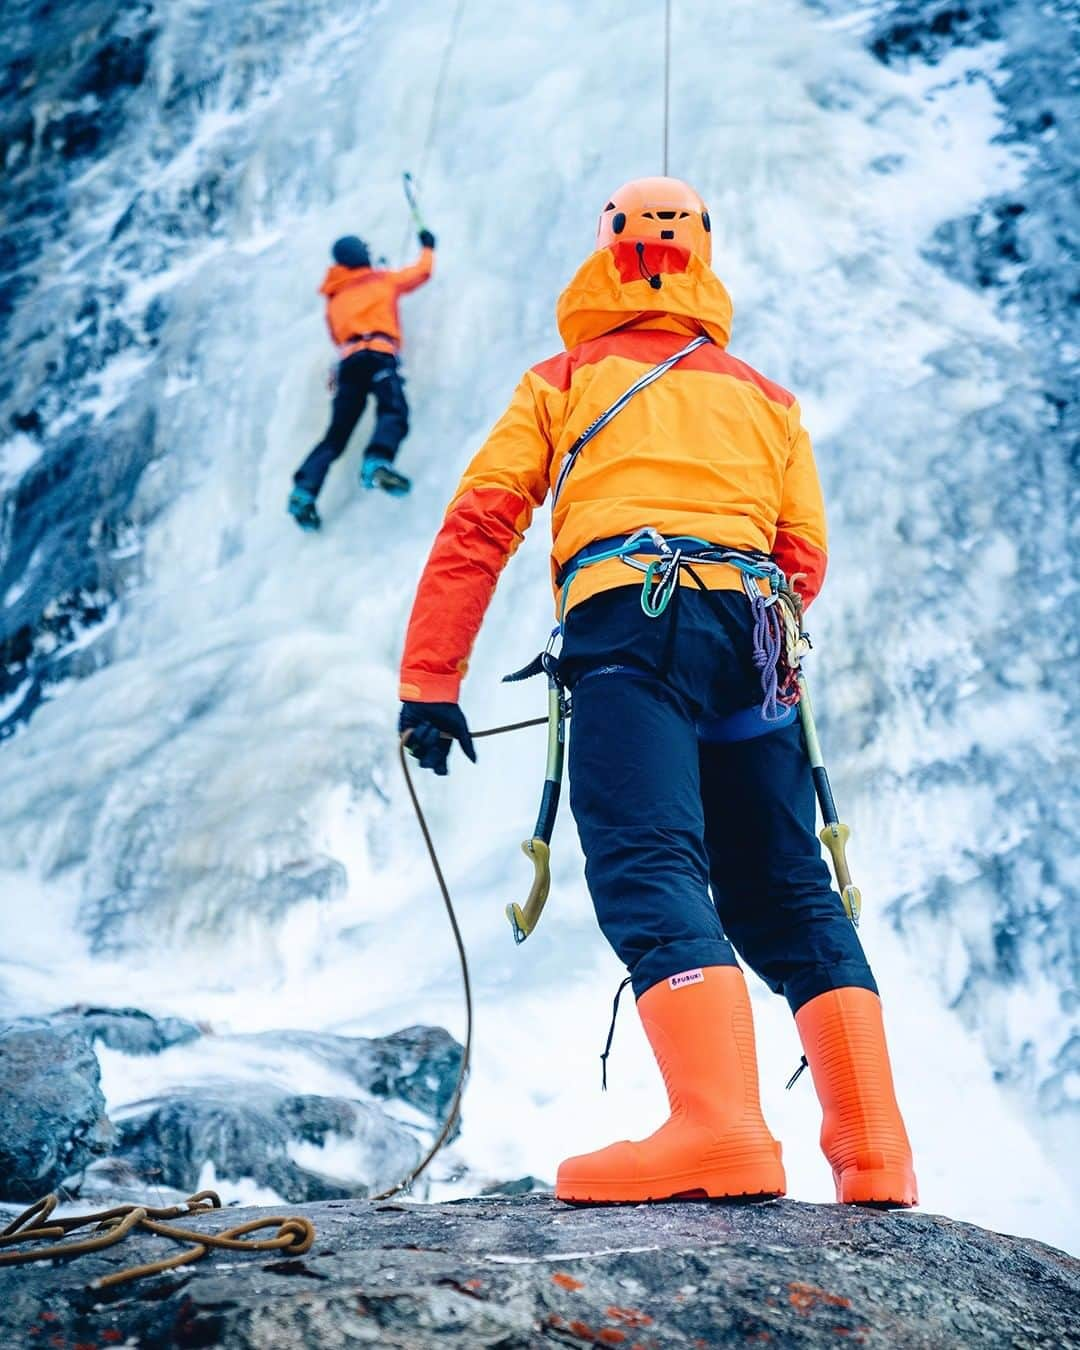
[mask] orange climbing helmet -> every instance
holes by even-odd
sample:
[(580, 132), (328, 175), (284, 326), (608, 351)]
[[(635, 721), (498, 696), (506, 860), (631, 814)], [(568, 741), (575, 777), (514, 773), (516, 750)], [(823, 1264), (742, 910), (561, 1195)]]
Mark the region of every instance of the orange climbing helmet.
[(684, 181), (668, 177), (650, 177), (630, 181), (618, 189), (609, 200), (599, 217), (596, 246), (601, 249), (621, 238), (652, 240), (657, 239), (674, 241), (700, 257), (707, 265), (711, 263), (711, 224), (707, 208), (698, 193)]

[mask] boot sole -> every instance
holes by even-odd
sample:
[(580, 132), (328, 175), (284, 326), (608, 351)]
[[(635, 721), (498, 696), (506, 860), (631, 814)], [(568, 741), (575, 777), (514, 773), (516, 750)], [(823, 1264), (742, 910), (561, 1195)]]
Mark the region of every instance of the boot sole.
[(782, 1167), (773, 1164), (755, 1172), (744, 1169), (736, 1174), (724, 1173), (685, 1174), (674, 1177), (660, 1177), (637, 1181), (578, 1181), (562, 1184), (556, 1182), (555, 1197), (567, 1203), (628, 1204), (655, 1201), (730, 1200), (771, 1200), (786, 1194), (786, 1179)]
[(894, 1208), (908, 1208), (918, 1205), (918, 1195), (914, 1175), (905, 1176), (892, 1171), (856, 1171), (842, 1174), (838, 1186), (838, 1202), (846, 1204), (876, 1205)]

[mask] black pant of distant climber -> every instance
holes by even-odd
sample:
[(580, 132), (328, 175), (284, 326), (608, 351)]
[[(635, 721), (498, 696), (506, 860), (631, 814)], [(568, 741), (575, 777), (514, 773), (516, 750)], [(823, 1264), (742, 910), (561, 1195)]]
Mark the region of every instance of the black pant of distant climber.
[(343, 453), (371, 395), (375, 399), (376, 421), (370, 442), (365, 452), (365, 459), (389, 465), (395, 458), (398, 448), (408, 431), (408, 407), (396, 357), (388, 353), (370, 350), (362, 350), (347, 357), (339, 366), (330, 424), (322, 440), (310, 453), (294, 476), (294, 482), (317, 498), (331, 464)]

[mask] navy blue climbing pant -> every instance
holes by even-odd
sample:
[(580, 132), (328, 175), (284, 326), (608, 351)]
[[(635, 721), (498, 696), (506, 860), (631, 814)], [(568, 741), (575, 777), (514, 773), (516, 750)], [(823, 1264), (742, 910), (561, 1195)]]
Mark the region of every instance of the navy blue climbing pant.
[(740, 740), (717, 740), (748, 720), (756, 732), (764, 725), (749, 709), (761, 700), (760, 680), (752, 665), (750, 604), (739, 591), (700, 593), (681, 586), (664, 616), (650, 620), (641, 610), (639, 585), (602, 592), (572, 609), (566, 620), (561, 668), (573, 691), (569, 762), (571, 804), (586, 859), (587, 881), (602, 931), (630, 972), (636, 997), (671, 975), (702, 966), (736, 964), (732, 949), (795, 1010), (822, 992), (843, 987), (877, 988), (859, 941), (834, 889), (815, 832), (815, 795), (797, 716), (781, 728)]
[(342, 454), (365, 408), (369, 395), (374, 397), (376, 408), (375, 428), (365, 454), (391, 463), (408, 430), (408, 408), (404, 392), (404, 382), (399, 372), (396, 358), (388, 353), (363, 349), (346, 358), (339, 367), (330, 423), (322, 440), (309, 454), (294, 476), (295, 483), (318, 496), (331, 464)]

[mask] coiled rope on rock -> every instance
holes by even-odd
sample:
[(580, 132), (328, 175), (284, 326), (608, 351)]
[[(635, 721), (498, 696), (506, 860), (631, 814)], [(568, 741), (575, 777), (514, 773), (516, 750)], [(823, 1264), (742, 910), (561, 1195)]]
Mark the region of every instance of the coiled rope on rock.
[[(53, 1215), (60, 1199), (54, 1192), (38, 1200), (0, 1232), (0, 1246), (49, 1242), (23, 1250), (0, 1251), (0, 1265), (24, 1264), (38, 1261), (66, 1259), (111, 1247), (136, 1230), (147, 1231), (189, 1246), (175, 1255), (123, 1269), (95, 1280), (90, 1288), (103, 1289), (200, 1260), (210, 1249), (266, 1252), (285, 1251), (296, 1257), (309, 1251), (315, 1239), (315, 1227), (309, 1219), (296, 1216), (266, 1216), (216, 1233), (207, 1233), (177, 1226), (166, 1220), (203, 1214), (222, 1208), (219, 1195), (209, 1190), (192, 1195), (180, 1205), (162, 1207), (128, 1204), (90, 1214), (62, 1217)], [(92, 1235), (69, 1242), (50, 1242), (87, 1226), (95, 1229)], [(251, 1240), (248, 1235), (277, 1225), (276, 1236)]]

